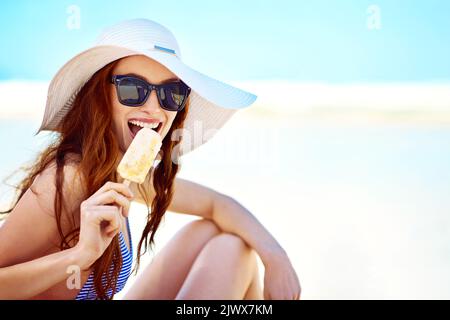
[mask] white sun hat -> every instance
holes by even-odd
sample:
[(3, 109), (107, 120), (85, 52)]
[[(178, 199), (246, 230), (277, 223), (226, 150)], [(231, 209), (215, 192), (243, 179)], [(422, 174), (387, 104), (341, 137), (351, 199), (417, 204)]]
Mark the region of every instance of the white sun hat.
[[(56, 74), (49, 85), (46, 106), (42, 123), (36, 134), (44, 130), (54, 131), (60, 122), (71, 108), (76, 95), (94, 73), (112, 61), (131, 55), (144, 55), (158, 62), (163, 65), (191, 87), (190, 104), (184, 127), (188, 134), (184, 134), (180, 153), (184, 154), (196, 148), (210, 139), (237, 110), (250, 106), (256, 99), (255, 95), (207, 76), (191, 68), (182, 62), (180, 48), (172, 32), (160, 24), (146, 19), (134, 19), (121, 22), (105, 29), (100, 35), (92, 47), (80, 53), (67, 62)], [(200, 133), (202, 138), (197, 138)]]

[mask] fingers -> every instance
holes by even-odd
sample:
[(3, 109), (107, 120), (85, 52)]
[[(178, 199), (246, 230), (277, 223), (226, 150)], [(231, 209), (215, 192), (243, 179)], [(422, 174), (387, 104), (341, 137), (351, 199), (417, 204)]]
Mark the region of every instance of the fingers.
[(129, 187), (125, 185), (125, 184), (108, 181), (99, 189), (92, 195), (94, 196), (99, 195), (106, 192), (110, 190), (114, 190), (117, 192), (121, 193), (125, 196), (131, 198), (135, 197), (134, 196), (134, 195)]
[(120, 207), (123, 207), (123, 210), (120, 210), (120, 213), (127, 218), (131, 201), (134, 196), (132, 192), (129, 187), (125, 185), (120, 183), (115, 183), (110, 181), (106, 183), (89, 198), (85, 202), (85, 206), (94, 206), (111, 204), (115, 204)]
[(263, 297), (264, 295), (264, 300), (300, 300), (301, 292), (301, 288), (293, 286), (289, 283), (281, 284), (278, 282), (275, 284), (268, 284), (264, 286)]
[[(99, 206), (91, 208), (90, 213), (93, 217), (92, 217), (100, 227), (105, 234), (110, 237), (114, 236), (121, 230), (122, 226), (122, 219), (118, 208), (114, 206)], [(102, 225), (105, 221), (107, 223), (103, 228)]]
[(129, 214), (129, 207), (119, 207), (119, 215), (127, 218)]
[(95, 197), (91, 197), (90, 202), (96, 202), (93, 204), (98, 205), (104, 205), (108, 204), (115, 203), (120, 206), (126, 208), (125, 212), (127, 212), (130, 205), (130, 200), (126, 197), (116, 191), (111, 189), (111, 190), (105, 192), (100, 194)]
[(101, 255), (111, 242), (111, 239), (117, 235), (122, 228), (123, 220), (123, 216), (127, 217), (131, 201), (134, 196), (128, 186), (118, 183), (108, 182), (87, 199), (80, 203), (80, 233), (79, 242), (81, 247), (93, 257), (97, 258)]

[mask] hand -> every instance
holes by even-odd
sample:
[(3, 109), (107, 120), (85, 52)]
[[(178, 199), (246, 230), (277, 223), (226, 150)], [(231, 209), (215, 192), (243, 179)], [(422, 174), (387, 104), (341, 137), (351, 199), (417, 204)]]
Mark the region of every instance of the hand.
[(301, 289), (298, 277), (288, 257), (285, 253), (273, 257), (267, 262), (265, 264), (264, 289), (264, 299), (269, 300), (300, 300)]
[[(91, 264), (100, 257), (109, 245), (116, 234), (121, 230), (122, 220), (122, 215), (127, 217), (130, 205), (130, 201), (133, 197), (133, 194), (128, 186), (119, 183), (107, 182), (91, 196), (80, 204), (80, 231), (79, 240), (76, 246), (84, 255)], [(123, 206), (124, 210), (119, 209)]]

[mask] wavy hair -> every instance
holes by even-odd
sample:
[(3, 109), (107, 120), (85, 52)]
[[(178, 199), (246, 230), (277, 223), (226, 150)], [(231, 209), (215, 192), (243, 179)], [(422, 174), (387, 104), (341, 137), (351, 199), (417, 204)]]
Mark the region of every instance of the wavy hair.
[[(63, 230), (61, 221), (63, 213), (67, 208), (63, 190), (63, 169), (69, 160), (69, 154), (78, 155), (77, 167), (82, 185), (84, 199), (89, 197), (108, 181), (118, 182), (116, 168), (119, 161), (119, 147), (112, 129), (112, 105), (110, 99), (110, 81), (113, 70), (119, 59), (105, 66), (94, 74), (81, 89), (75, 98), (73, 105), (56, 130), (59, 134), (57, 139), (38, 155), (31, 165), (22, 167), (18, 169), (26, 172), (25, 178), (16, 186), (16, 196), (10, 209), (1, 213), (5, 215), (11, 212), (38, 175), (48, 167), (53, 161), (56, 165), (55, 182), (56, 191), (53, 207), (57, 227), (60, 237), (60, 250), (64, 250), (74, 246), (78, 242), (79, 232), (79, 209), (81, 202), (76, 204), (77, 209), (68, 213), (72, 220), (71, 230)], [(153, 174), (153, 187), (155, 191), (155, 197), (149, 206), (151, 179), (147, 179), (148, 185), (138, 185), (138, 190), (147, 205), (147, 222), (144, 228), (138, 245), (137, 262), (135, 266), (135, 272), (139, 269), (140, 258), (148, 249), (154, 245), (154, 236), (167, 209), (172, 199), (174, 180), (179, 168), (178, 161), (172, 161), (177, 144), (181, 142), (181, 138), (175, 141), (171, 138), (174, 131), (182, 128), (189, 108), (189, 99), (184, 109), (177, 114), (168, 133), (162, 142), (160, 153), (160, 160), (156, 167), (151, 169), (149, 174)], [(122, 265), (118, 235), (116, 235), (108, 247), (92, 266), (94, 274), (94, 285), (98, 299), (112, 299), (116, 290), (116, 284)], [(140, 251), (144, 244), (144, 252)]]

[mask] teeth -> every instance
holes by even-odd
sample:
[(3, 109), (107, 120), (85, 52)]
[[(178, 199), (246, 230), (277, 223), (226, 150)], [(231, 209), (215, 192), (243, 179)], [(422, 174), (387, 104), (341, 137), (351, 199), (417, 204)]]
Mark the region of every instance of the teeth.
[(132, 120), (133, 121), (128, 121), (131, 123), (135, 125), (148, 128), (153, 129), (157, 127), (158, 127), (159, 123), (160, 122), (154, 123), (146, 123), (138, 121)]

